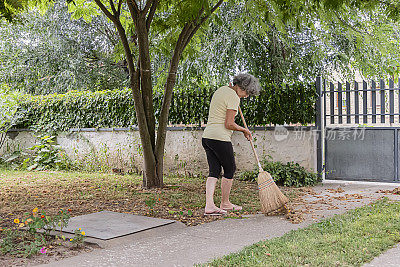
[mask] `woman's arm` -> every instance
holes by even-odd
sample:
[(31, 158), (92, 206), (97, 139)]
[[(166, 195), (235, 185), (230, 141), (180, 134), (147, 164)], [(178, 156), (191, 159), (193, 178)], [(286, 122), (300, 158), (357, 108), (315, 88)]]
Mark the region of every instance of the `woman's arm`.
[(236, 111), (231, 109), (228, 109), (226, 113), (225, 124), (225, 128), (229, 129), (230, 130), (239, 131), (243, 132), (244, 136), (249, 140), (251, 140), (251, 134), (249, 130), (236, 124), (235, 121)]

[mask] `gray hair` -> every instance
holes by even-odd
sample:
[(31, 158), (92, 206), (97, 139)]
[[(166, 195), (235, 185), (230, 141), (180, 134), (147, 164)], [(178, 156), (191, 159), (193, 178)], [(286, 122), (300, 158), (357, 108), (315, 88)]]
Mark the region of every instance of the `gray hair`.
[(233, 85), (237, 85), (243, 90), (247, 92), (249, 96), (257, 95), (260, 93), (261, 87), (259, 83), (259, 80), (252, 75), (247, 73), (242, 73), (235, 76), (234, 75), (233, 81)]

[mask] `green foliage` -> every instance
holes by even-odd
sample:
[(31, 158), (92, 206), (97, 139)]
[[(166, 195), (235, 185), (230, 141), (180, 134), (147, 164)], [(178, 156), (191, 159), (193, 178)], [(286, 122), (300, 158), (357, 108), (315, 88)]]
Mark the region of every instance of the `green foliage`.
[[(18, 102), (21, 96), (18, 92), (12, 91), (4, 84), (0, 84), (0, 150), (5, 143), (7, 131), (14, 126), (17, 120), (24, 116), (24, 112), (21, 108), (19, 113), (17, 113), (18, 106)], [(0, 157), (0, 162), (2, 161)]]
[[(49, 234), (52, 231), (59, 227), (61, 230), (67, 226), (70, 218), (70, 213), (61, 209), (56, 215), (52, 216), (46, 215), (46, 213), (35, 208), (31, 214), (26, 213), (26, 218), (22, 219), (14, 219), (15, 227), (3, 231), (1, 240), (0, 241), (0, 255), (4, 255), (8, 254), (17, 256), (30, 257), (39, 253), (46, 253), (48, 248), (54, 240)], [(78, 245), (82, 244), (85, 238), (84, 233), (80, 229), (75, 231), (74, 237), (70, 240), (73, 244)], [(65, 241), (65, 236), (59, 234), (56, 239)], [(26, 227), (26, 231), (21, 231), (21, 227)]]
[(314, 122), (315, 104), (317, 98), (314, 86), (300, 83), (295, 83), (297, 84), (276, 86), (272, 84), (267, 84), (261, 92), (260, 96), (243, 100), (242, 101), (243, 110), (248, 124), (253, 126), (260, 125), (264, 126), (268, 124), (283, 124), (298, 123), (305, 124)]
[(159, 196), (153, 195), (151, 196), (150, 196), (144, 201), (146, 206), (149, 207), (150, 211), (153, 212), (154, 212), (154, 207), (157, 202), (160, 202), (160, 200)]
[(20, 108), (26, 110), (26, 116), (20, 120), (17, 126), (19, 128), (30, 128), (36, 131), (52, 133), (60, 131), (67, 131), (71, 128), (88, 128), (111, 127), (128, 127), (135, 124), (134, 105), (131, 96), (131, 91), (128, 89), (120, 91), (119, 90), (92, 92), (84, 92), (72, 91), (65, 94), (55, 94), (43, 96), (32, 96), (26, 95), (21, 101)]
[(17, 150), (11, 153), (2, 155), (0, 158), (0, 162), (5, 166), (2, 167), (10, 167), (13, 169), (19, 169), (32, 171), (33, 169), (38, 171), (48, 169), (54, 169), (58, 170), (63, 169), (73, 169), (72, 165), (69, 159), (62, 152), (59, 146), (55, 144), (55, 136), (46, 135), (42, 136), (35, 136), (39, 141), (39, 143), (33, 146), (28, 148), (28, 149), (33, 151), (33, 153), (29, 153), (24, 151)]
[[(20, 93), (10, 90), (10, 88), (4, 84), (0, 84), (0, 133), (4, 133), (8, 131), (12, 127), (18, 118), (17, 119), (16, 113), (18, 106), (18, 102), (22, 95)], [(23, 115), (22, 109), (20, 110), (19, 115)], [(1, 144), (0, 147), (1, 149)]]
[[(304, 186), (312, 186), (321, 181), (317, 174), (308, 171), (297, 163), (291, 162), (284, 164), (278, 161), (277, 162), (269, 161), (264, 159), (261, 163), (264, 170), (270, 173), (276, 183), (280, 185), (287, 186), (301, 187)], [(253, 169), (255, 170), (249, 171), (245, 171), (240, 174), (240, 180), (249, 181), (256, 181), (258, 173), (258, 168)]]
[(18, 256), (26, 257), (30, 257), (39, 253), (40, 249), (46, 244), (46, 241), (42, 235), (32, 235), (25, 232), (20, 231), (12, 229), (5, 229), (3, 234), (4, 236), (0, 242), (0, 254), (3, 255), (8, 254)]
[(15, 19), (15, 15), (23, 10), (28, 2), (28, 0), (1, 0), (0, 3), (0, 19), (5, 19), (10, 22), (14, 21)]
[[(399, 8), (396, 1), (385, 1), (333, 0), (315, 1), (250, 0), (246, 1), (226, 1), (209, 21), (197, 32), (184, 52), (182, 58), (184, 62), (180, 67), (177, 86), (183, 88), (190, 86), (192, 80), (204, 75), (210, 82), (219, 84), (239, 71), (249, 71), (268, 83), (273, 81), (277, 84), (284, 82), (290, 84), (300, 79), (308, 83), (313, 81), (316, 75), (332, 76), (337, 71), (348, 74), (360, 69), (365, 77), (381, 76), (387, 74), (397, 76), (400, 71), (400, 55), (398, 39), (398, 26), (389, 19), (398, 20)], [(56, 92), (61, 93), (72, 89), (85, 90), (99, 90), (116, 88), (126, 82), (126, 74), (115, 66), (124, 66), (124, 54), (121, 43), (109, 21), (101, 16), (102, 13), (93, 1), (68, 1), (68, 13), (62, 2), (52, 1), (54, 5), (47, 6), (48, 1), (35, 0), (30, 2), (46, 15), (40, 17), (36, 11), (21, 15), (26, 23), (22, 25), (4, 25), (0, 34), (5, 42), (0, 70), (4, 71), (0, 77), (12, 86), (35, 94)], [(180, 31), (184, 24), (192, 19), (203, 5), (206, 11), (217, 1), (164, 1), (159, 3), (150, 31), (150, 49), (154, 86), (159, 89), (163, 86), (170, 57)], [(138, 57), (134, 26), (125, 2), (123, 2), (121, 20), (127, 34), (135, 61)], [(6, 5), (14, 5), (19, 1), (5, 0)], [(101, 2), (110, 10), (110, 1)]]
[(84, 232), (81, 231), (81, 229), (76, 229), (74, 232), (74, 237), (70, 239), (70, 242), (76, 246), (80, 246), (84, 243), (85, 237), (86, 239)]
[[(39, 132), (52, 133), (62, 131), (67, 131), (72, 128), (130, 127), (136, 125), (136, 116), (130, 88), (123, 90), (111, 90), (95, 92), (82, 92), (72, 91), (65, 94), (56, 94), (44, 96), (32, 96), (26, 95), (20, 100), (19, 110), (24, 112), (25, 116), (19, 119), (16, 128), (29, 128)], [(242, 106), (249, 125), (253, 126), (270, 124), (295, 123), (312, 123), (314, 118), (315, 91), (313, 87), (299, 84), (280, 87), (270, 86), (257, 97), (243, 101)], [(169, 124), (199, 125), (207, 122), (209, 105), (213, 91), (208, 88), (204, 87), (196, 90), (185, 90), (175, 91), (169, 115)], [(161, 93), (156, 92), (154, 96), (155, 116), (159, 114), (163, 97)]]
[(42, 170), (50, 168), (56, 168), (60, 165), (61, 161), (59, 158), (59, 153), (60, 147), (54, 144), (55, 136), (45, 135), (47, 136), (36, 136), (39, 140), (39, 144), (33, 146), (28, 149), (34, 151), (34, 156), (32, 160), (28, 158), (24, 161), (24, 165), (27, 164), (29, 165), (25, 168), (30, 171), (33, 170)]
[(21, 221), (27, 226), (27, 231), (33, 234), (38, 233), (38, 230), (43, 230), (49, 235), (51, 231), (55, 230), (58, 226), (61, 229), (65, 228), (68, 224), (70, 217), (71, 217), (69, 212), (64, 210), (59, 210), (57, 214), (53, 216), (46, 215), (46, 213), (35, 208), (31, 214), (25, 214), (28, 216)]
[[(249, 1), (229, 1), (224, 3), (207, 26), (196, 36), (199, 44), (192, 43), (193, 53), (181, 63), (180, 78), (176, 87), (186, 87), (190, 85), (191, 80), (201, 76), (211, 82), (220, 83), (229, 79), (239, 71), (247, 71), (259, 78), (264, 87), (273, 82), (277, 85), (284, 83), (290, 84), (299, 82), (312, 83), (318, 75), (333, 79), (353, 79), (355, 72), (359, 72), (366, 78), (375, 78), (390, 75), (397, 77), (400, 70), (400, 53), (398, 24), (390, 20), (387, 15), (387, 10), (395, 7), (388, 7), (390, 1), (381, 5), (376, 1), (367, 1), (372, 5), (366, 5), (356, 1), (293, 1), (271, 0), (265, 1), (251, 0)], [(337, 5), (333, 2), (342, 3)]]
[(310, 39), (304, 37), (302, 43), (307, 44), (311, 42), (320, 47), (316, 52), (317, 58), (322, 56), (324, 67), (323, 74), (329, 77), (335, 78), (331, 70), (338, 70), (343, 74), (351, 75), (357, 70), (366, 77), (374, 78), (378, 76), (389, 75), (397, 76), (399, 72), (399, 59), (400, 53), (398, 39), (398, 17), (400, 7), (397, 0), (391, 1), (381, 1), (375, 0), (367, 1), (353, 0), (295, 1), (270, 0), (271, 5), (262, 8), (260, 4), (254, 6), (266, 14), (268, 23), (276, 26), (282, 37), (291, 43), (290, 29), (294, 29), (298, 32), (310, 29), (312, 33)]
[(119, 88), (127, 85), (127, 73), (123, 61), (114, 61), (113, 49), (118, 42), (118, 37), (115, 32), (112, 24), (102, 17), (94, 17), (90, 24), (82, 20), (71, 20), (71, 15), (64, 3), (58, 2), (51, 6), (42, 15), (36, 8), (20, 15), (24, 23), (11, 24), (0, 21), (0, 84), (6, 83), (11, 89), (33, 94), (63, 93), (73, 89), (94, 91), (99, 90)]

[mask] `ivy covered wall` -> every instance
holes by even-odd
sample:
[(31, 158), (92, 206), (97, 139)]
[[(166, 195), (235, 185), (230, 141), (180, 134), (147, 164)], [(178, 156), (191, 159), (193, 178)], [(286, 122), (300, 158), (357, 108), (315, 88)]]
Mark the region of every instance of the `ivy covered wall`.
[[(71, 91), (65, 94), (55, 94), (39, 96), (24, 95), (20, 100), (18, 111), (19, 117), (14, 128), (27, 128), (44, 132), (51, 132), (66, 131), (72, 128), (91, 128), (130, 127), (136, 125), (136, 120), (133, 101), (130, 88), (122, 90), (109, 90), (93, 92)], [(316, 98), (315, 88), (311, 85), (298, 84), (279, 87), (272, 86), (265, 88), (259, 96), (246, 99), (242, 99), (242, 108), (249, 126), (264, 126), (270, 124), (299, 123), (304, 124), (313, 123), (315, 112), (314, 106)], [(195, 90), (175, 90), (169, 116), (169, 123), (173, 125), (204, 125), (207, 121), (209, 105), (214, 88), (199, 88)], [(154, 98), (155, 114), (157, 119), (160, 110), (162, 99), (162, 93), (155, 93)]]

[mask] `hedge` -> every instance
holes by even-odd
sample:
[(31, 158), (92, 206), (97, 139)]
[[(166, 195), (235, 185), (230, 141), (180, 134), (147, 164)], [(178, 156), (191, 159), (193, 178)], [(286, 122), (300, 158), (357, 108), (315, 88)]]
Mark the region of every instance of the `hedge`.
[[(87, 91), (71, 91), (65, 94), (54, 94), (42, 96), (36, 96), (26, 95), (21, 98), (17, 113), (24, 115), (16, 123), (15, 128), (28, 128), (45, 132), (67, 131), (72, 128), (98, 128), (131, 127), (136, 125), (136, 120), (131, 90), (127, 88), (122, 90), (109, 90), (93, 92)], [(265, 88), (259, 96), (242, 100), (242, 109), (246, 117), (248, 125), (255, 126), (264, 126), (270, 124), (297, 123), (305, 124), (314, 122), (315, 113), (314, 104), (315, 106), (316, 95), (314, 87), (310, 85), (296, 84), (296, 85), (276, 87), (272, 86)], [(196, 90), (176, 90), (173, 95), (169, 117), (169, 123), (173, 125), (200, 125), (207, 122), (208, 110), (213, 90), (206, 88), (200, 88)], [(162, 93), (158, 92), (154, 94), (155, 115), (158, 119), (163, 96)]]

